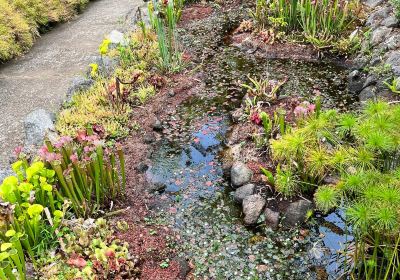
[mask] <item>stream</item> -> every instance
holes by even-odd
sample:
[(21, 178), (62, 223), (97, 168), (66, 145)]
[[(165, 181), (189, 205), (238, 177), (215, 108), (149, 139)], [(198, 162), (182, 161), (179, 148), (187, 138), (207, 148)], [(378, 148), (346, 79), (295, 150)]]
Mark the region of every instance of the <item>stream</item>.
[[(231, 124), (230, 112), (240, 106), (245, 92), (238, 81), (248, 82), (248, 74), (276, 79), (287, 77), (288, 81), (281, 94), (291, 96), (300, 96), (311, 100), (314, 94), (313, 90), (318, 89), (328, 107), (345, 108), (355, 101), (346, 91), (346, 70), (332, 63), (322, 62), (307, 62), (287, 60), (267, 60), (253, 56), (222, 40), (227, 33), (227, 22), (238, 22), (234, 14), (231, 19), (226, 16), (215, 15), (208, 19), (190, 26), (185, 42), (194, 42), (191, 46), (194, 52), (201, 51), (198, 56), (202, 62), (204, 88), (202, 92), (191, 98), (178, 107), (177, 112), (164, 121), (163, 139), (151, 157), (151, 165), (146, 175), (151, 182), (165, 185), (159, 199), (169, 201), (170, 208), (166, 210), (171, 214), (172, 221), (183, 244), (181, 255), (194, 263), (196, 279), (337, 279), (341, 275), (343, 267), (337, 251), (343, 248), (352, 238), (343, 219), (343, 213), (338, 211), (326, 216), (316, 216), (304, 229), (284, 230), (274, 231), (263, 226), (252, 228), (246, 227), (242, 221), (241, 206), (234, 203), (229, 181), (224, 177), (221, 160), (221, 154), (225, 147), (225, 140)], [(219, 26), (220, 30), (206, 32), (210, 26)], [(208, 34), (213, 41), (205, 39), (198, 34)]]

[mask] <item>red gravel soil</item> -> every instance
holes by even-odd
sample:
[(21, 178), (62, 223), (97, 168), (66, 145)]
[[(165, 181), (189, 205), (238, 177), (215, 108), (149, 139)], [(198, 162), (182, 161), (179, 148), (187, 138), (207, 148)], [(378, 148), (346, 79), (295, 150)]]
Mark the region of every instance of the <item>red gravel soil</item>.
[[(152, 225), (147, 225), (144, 218), (153, 215), (148, 206), (154, 201), (147, 190), (149, 185), (143, 172), (139, 167), (146, 163), (154, 145), (147, 139), (159, 140), (161, 135), (153, 130), (153, 125), (157, 119), (161, 121), (169, 114), (173, 114), (177, 106), (196, 92), (199, 85), (198, 80), (186, 73), (169, 76), (163, 79), (159, 78), (154, 79), (164, 84), (158, 93), (142, 107), (135, 107), (130, 121), (131, 125), (140, 127), (140, 129), (132, 131), (130, 136), (122, 142), (125, 155), (127, 181), (126, 196), (124, 200), (117, 203), (118, 208), (127, 208), (124, 212), (114, 218), (114, 222), (124, 219), (129, 225), (129, 231), (116, 234), (118, 238), (129, 243), (131, 255), (139, 257), (139, 267), (141, 274), (139, 279), (154, 280), (166, 280), (185, 279), (187, 267), (178, 262), (173, 260), (177, 253), (174, 248), (167, 245), (175, 238), (173, 231), (168, 226)], [(167, 267), (163, 268), (159, 265), (167, 259), (170, 260)]]
[(213, 11), (211, 7), (203, 4), (192, 4), (185, 8), (183, 12), (182, 11), (182, 16), (180, 20), (179, 25), (183, 27), (190, 23), (190, 22), (200, 20), (206, 18), (211, 15)]

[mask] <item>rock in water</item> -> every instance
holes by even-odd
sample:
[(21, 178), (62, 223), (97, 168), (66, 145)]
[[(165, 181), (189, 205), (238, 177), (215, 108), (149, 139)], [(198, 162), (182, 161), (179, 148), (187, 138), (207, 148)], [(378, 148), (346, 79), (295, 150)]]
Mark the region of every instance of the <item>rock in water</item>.
[(55, 115), (43, 109), (38, 109), (28, 114), (24, 121), (25, 132), (26, 138), (26, 146), (39, 146), (43, 144), (44, 139), (47, 132), (55, 129), (54, 125)]
[(231, 172), (231, 180), (232, 186), (237, 188), (250, 182), (251, 179), (253, 175), (253, 173), (247, 166), (247, 165), (241, 162), (236, 162), (232, 165)]
[(279, 224), (279, 221), (280, 213), (272, 210), (268, 208), (267, 207), (264, 211), (265, 221), (266, 225), (269, 227), (273, 229), (277, 229)]
[(243, 212), (245, 216), (244, 221), (247, 225), (255, 224), (260, 216), (264, 207), (266, 203), (266, 201), (264, 198), (257, 194), (249, 196), (248, 196), (244, 199), (242, 204), (243, 206)]
[(300, 200), (290, 204), (288, 208), (286, 210), (284, 214), (284, 218), (282, 224), (286, 227), (291, 228), (289, 227), (294, 227), (301, 224), (305, 221), (307, 212), (313, 208), (312, 202), (305, 200)]
[(243, 203), (242, 202), (246, 197), (254, 194), (255, 186), (254, 184), (247, 184), (245, 185), (240, 187), (235, 191), (234, 196), (234, 200), (239, 203)]

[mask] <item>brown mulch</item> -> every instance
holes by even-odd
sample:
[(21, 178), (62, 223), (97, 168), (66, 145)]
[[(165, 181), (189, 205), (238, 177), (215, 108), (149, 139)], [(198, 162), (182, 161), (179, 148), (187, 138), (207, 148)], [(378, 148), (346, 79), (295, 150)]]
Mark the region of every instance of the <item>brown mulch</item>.
[(183, 27), (190, 23), (190, 22), (200, 20), (206, 18), (212, 14), (213, 10), (211, 7), (204, 4), (192, 4), (187, 7), (183, 10), (179, 25)]

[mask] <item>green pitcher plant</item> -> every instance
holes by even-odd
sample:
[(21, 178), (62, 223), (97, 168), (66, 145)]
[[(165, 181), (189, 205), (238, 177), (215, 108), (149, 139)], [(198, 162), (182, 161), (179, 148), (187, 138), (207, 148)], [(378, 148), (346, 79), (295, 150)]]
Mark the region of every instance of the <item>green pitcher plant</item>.
[(121, 147), (117, 145), (115, 149), (107, 148), (102, 140), (101, 142), (96, 135), (87, 135), (86, 131), (81, 131), (75, 140), (70, 137), (61, 137), (57, 143), (52, 143), (46, 140), (46, 145), (42, 147), (40, 154), (41, 158), (45, 161), (50, 169), (54, 170), (58, 188), (57, 193), (59, 197), (67, 198), (71, 203), (72, 210), (77, 217), (87, 217), (94, 214), (108, 203), (115, 199), (124, 191), (126, 183), (124, 156)]

